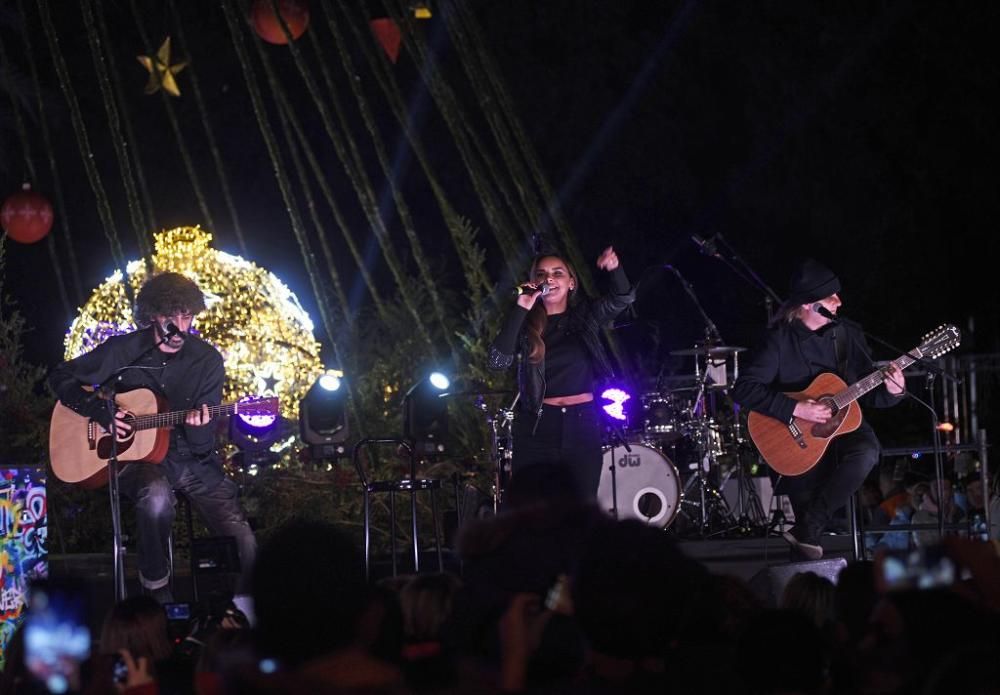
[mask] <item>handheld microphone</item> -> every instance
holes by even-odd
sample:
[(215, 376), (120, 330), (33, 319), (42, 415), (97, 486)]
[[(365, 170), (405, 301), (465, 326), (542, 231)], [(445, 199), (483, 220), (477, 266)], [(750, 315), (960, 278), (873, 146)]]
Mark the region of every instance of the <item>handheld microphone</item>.
[(538, 285), (526, 284), (516, 286), (512, 291), (512, 294), (515, 298), (524, 294), (531, 294), (540, 291), (542, 296), (547, 294), (551, 291), (552, 286), (546, 283), (539, 286)]
[(820, 303), (815, 303), (811, 306), (812, 310), (820, 315), (829, 319), (832, 321), (838, 321), (839, 317), (835, 314), (827, 309)]

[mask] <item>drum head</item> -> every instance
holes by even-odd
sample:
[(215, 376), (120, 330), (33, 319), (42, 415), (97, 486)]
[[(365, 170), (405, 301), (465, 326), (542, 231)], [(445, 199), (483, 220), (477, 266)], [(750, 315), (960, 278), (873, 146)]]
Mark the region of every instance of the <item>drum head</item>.
[(669, 459), (656, 449), (645, 444), (630, 444), (631, 452), (622, 447), (605, 450), (598, 494), (598, 503), (603, 510), (612, 515), (616, 506), (618, 519), (635, 519), (647, 524), (665, 528), (672, 522), (678, 511), (681, 495), (680, 480), (676, 469)]

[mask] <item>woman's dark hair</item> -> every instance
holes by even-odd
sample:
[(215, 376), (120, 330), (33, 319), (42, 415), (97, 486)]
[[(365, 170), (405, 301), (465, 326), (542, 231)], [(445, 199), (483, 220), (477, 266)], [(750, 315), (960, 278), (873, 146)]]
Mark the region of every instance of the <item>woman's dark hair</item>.
[(152, 323), (155, 316), (171, 316), (175, 314), (189, 312), (195, 315), (205, 309), (204, 295), (195, 282), (182, 274), (174, 272), (162, 272), (148, 279), (141, 288), (136, 299), (134, 315), (137, 325), (146, 326)]
[(146, 657), (152, 662), (163, 660), (171, 654), (172, 648), (167, 629), (167, 620), (163, 607), (150, 596), (135, 596), (117, 603), (111, 610), (105, 619), (101, 633), (101, 652), (112, 655), (121, 649), (127, 649), (133, 658)]
[[(529, 348), (527, 359), (531, 364), (537, 364), (543, 360), (545, 355), (545, 345), (542, 336), (547, 325), (547, 313), (542, 301), (537, 301), (526, 318), (525, 327)], [(575, 286), (579, 285), (575, 270), (565, 256), (556, 252), (545, 252), (535, 256), (531, 264), (529, 274), (529, 281), (534, 282), (538, 264), (545, 258), (556, 258), (563, 262)], [(575, 288), (569, 295), (569, 303), (573, 303), (576, 296)]]

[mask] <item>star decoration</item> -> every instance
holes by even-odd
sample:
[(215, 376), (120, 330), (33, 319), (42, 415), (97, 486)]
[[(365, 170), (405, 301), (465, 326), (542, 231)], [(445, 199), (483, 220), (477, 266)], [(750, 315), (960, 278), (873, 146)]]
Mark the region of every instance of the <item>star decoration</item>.
[(149, 71), (150, 77), (144, 91), (147, 94), (153, 94), (161, 88), (171, 96), (180, 97), (180, 92), (174, 76), (181, 72), (187, 65), (187, 61), (174, 64), (170, 63), (171, 41), (169, 35), (158, 50), (154, 57), (142, 55), (137, 56), (138, 61)]

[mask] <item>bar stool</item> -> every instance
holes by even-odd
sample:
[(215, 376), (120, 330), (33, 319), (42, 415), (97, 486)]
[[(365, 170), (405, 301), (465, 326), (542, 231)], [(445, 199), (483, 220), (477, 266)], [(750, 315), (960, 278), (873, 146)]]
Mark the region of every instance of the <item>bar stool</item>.
[[(196, 564), (194, 545), (193, 518), (191, 500), (184, 492), (178, 489), (173, 490), (178, 505), (183, 507), (184, 521), (188, 539), (189, 561), (189, 569), (192, 587), (192, 602), (198, 602), (198, 594)], [(168, 538), (168, 559), (170, 570), (170, 579), (169, 583), (172, 595), (175, 593), (174, 548), (174, 534), (172, 528)]]
[[(441, 486), (441, 481), (434, 479), (417, 479), (416, 474), (417, 455), (413, 444), (409, 440), (396, 437), (371, 437), (359, 441), (352, 449), (352, 462), (362, 484), (363, 489), (364, 537), (364, 558), (366, 579), (370, 579), (371, 525), (371, 495), (375, 493), (388, 493), (390, 504), (390, 542), (392, 561), (392, 576), (398, 575), (395, 526), (396, 520), (396, 508), (395, 499), (397, 493), (410, 492), (411, 530), (414, 572), (419, 572), (420, 566), (416, 496), (418, 492), (428, 491), (430, 495), (434, 539), (439, 571), (443, 571), (443, 561), (440, 538), (437, 506), (435, 493)], [(370, 481), (360, 462), (359, 455), (362, 447), (376, 444), (401, 446), (407, 449), (410, 459), (410, 475), (408, 479), (384, 481)]]

